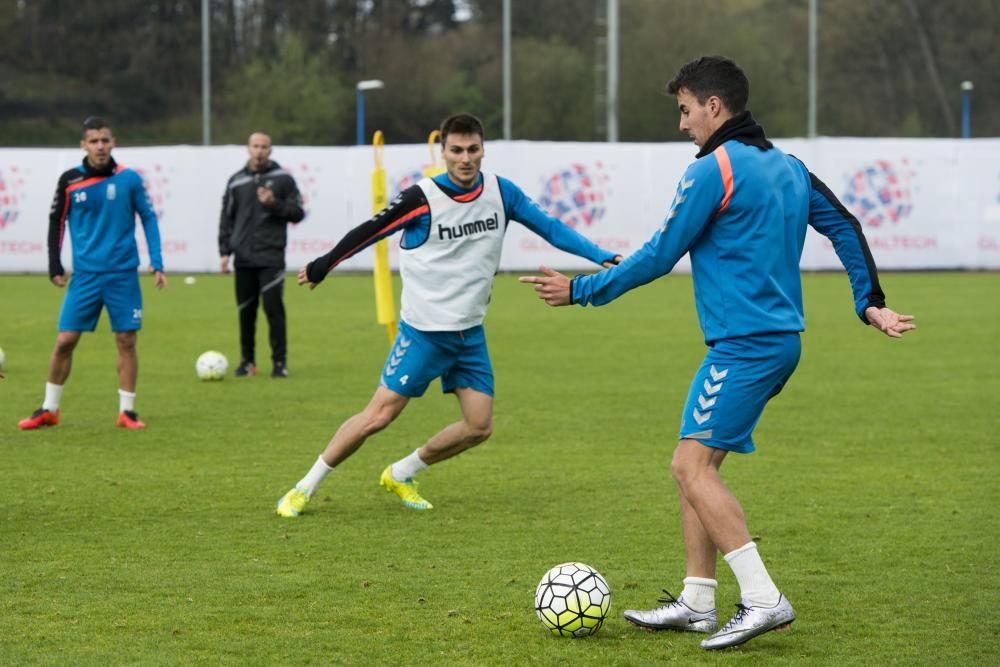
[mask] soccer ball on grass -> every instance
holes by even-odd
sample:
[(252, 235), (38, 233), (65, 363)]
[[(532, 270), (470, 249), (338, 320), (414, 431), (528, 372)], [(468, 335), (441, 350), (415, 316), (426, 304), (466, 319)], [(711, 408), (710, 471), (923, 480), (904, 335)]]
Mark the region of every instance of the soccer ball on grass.
[(197, 360), (195, 365), (197, 376), (202, 380), (211, 381), (223, 379), (228, 368), (228, 362), (225, 356), (219, 352), (215, 351), (207, 351), (200, 355)]
[(535, 599), (535, 610), (542, 624), (554, 634), (564, 637), (582, 637), (594, 634), (600, 629), (610, 609), (611, 601), (611, 592), (606, 580), (590, 566), (577, 562), (559, 564), (546, 572), (536, 590)]

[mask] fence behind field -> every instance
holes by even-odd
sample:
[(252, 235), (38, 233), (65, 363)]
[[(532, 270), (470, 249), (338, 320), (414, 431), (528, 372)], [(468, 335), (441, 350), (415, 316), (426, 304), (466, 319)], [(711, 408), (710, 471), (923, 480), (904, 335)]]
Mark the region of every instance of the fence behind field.
[[(776, 140), (778, 147), (803, 159), (861, 222), (880, 269), (1000, 269), (1000, 139), (961, 140), (820, 138)], [(683, 171), (696, 153), (692, 144), (507, 142), (490, 141), (483, 167), (513, 180), (537, 203), (604, 247), (628, 256), (645, 242), (662, 221)], [(174, 146), (115, 149), (117, 162), (141, 172), (160, 223), (167, 272), (218, 271), (217, 232), (221, 199), (227, 178), (245, 162), (246, 152), (243, 146), (206, 147)], [(307, 219), (290, 229), (287, 259), (292, 270), (331, 248), (345, 233), (368, 217), (371, 206), (370, 177), (372, 155), (369, 147), (278, 147), (272, 157), (295, 176), (305, 201)], [(82, 158), (78, 149), (0, 149), (0, 272), (47, 272), (46, 245), (49, 208), (59, 174)], [(586, 262), (556, 250), (515, 222), (507, 232), (502, 270), (533, 270), (541, 263), (568, 270), (593, 268)], [(429, 161), (427, 145), (386, 146), (384, 159), (391, 196), (416, 181)], [(810, 230), (802, 260), (805, 270), (837, 269), (839, 264), (830, 244)], [(367, 270), (373, 265), (370, 250), (343, 264), (344, 269)], [(71, 268), (70, 249), (63, 248), (64, 263)], [(397, 248), (393, 244), (390, 259), (395, 267)], [(688, 270), (685, 259), (677, 270)]]

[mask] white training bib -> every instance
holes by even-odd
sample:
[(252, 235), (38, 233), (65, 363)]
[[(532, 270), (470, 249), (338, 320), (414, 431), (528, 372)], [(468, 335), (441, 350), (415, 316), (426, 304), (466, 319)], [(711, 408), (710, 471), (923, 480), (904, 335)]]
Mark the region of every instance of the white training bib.
[(400, 250), (400, 270), (403, 286), (401, 309), (401, 318), (415, 328), (426, 331), (458, 331), (482, 324), (485, 315), (494, 277), (498, 269), (507, 222), (498, 181), (495, 175), (483, 171), (483, 189), (472, 201), (458, 201), (449, 196), (427, 177), (418, 183), (429, 204), (430, 228), (427, 240), (419, 246)]

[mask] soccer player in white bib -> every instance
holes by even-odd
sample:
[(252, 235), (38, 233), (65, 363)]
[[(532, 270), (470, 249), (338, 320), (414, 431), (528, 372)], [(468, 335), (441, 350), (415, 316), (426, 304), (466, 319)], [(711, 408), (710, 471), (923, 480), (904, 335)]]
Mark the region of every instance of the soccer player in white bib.
[(554, 246), (608, 268), (622, 258), (599, 247), (541, 209), (511, 181), (481, 170), (484, 153), (484, 132), (481, 122), (471, 115), (459, 114), (446, 118), (439, 129), (446, 172), (409, 187), (372, 218), (350, 231), (330, 252), (309, 263), (298, 273), (298, 282), (314, 288), (340, 263), (388, 235), (401, 231), (400, 270), (402, 280), (401, 319), (398, 335), (384, 366), (378, 386), (367, 407), (344, 422), (306, 475), (277, 502), (277, 513), (285, 518), (299, 516), (326, 475), (353, 454), (368, 438), (388, 426), (404, 410), (410, 399), (422, 396), (431, 381), (440, 377), (442, 390), (457, 397), (463, 419), (444, 428), (404, 458), (388, 466), (381, 474), (380, 485), (399, 496), (405, 506), (415, 510), (431, 510), (432, 504), (419, 495), (413, 478), (427, 467), (450, 458), (485, 441), (492, 433), (494, 379), (482, 324), (500, 259), (505, 231), (512, 220), (525, 225)]

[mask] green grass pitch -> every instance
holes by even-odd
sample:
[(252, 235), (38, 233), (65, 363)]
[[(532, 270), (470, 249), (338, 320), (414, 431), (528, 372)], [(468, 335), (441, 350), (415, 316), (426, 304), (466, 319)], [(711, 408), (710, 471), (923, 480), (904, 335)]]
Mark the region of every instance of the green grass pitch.
[[(420, 488), (436, 509), (417, 515), (376, 485), (381, 470), (458, 416), (456, 402), (435, 385), (329, 478), (299, 520), (278, 519), (274, 503), (307, 470), (341, 421), (361, 408), (374, 389), (389, 343), (375, 322), (370, 276), (334, 275), (315, 292), (286, 283), (291, 378), (270, 379), (263, 313), (259, 321), (260, 377), (203, 384), (194, 377), (194, 360), (204, 350), (217, 349), (239, 361), (232, 277), (202, 276), (190, 287), (177, 274), (163, 293), (143, 278), (146, 326), (139, 338), (140, 370), (137, 409), (149, 426), (143, 433), (118, 430), (115, 355), (106, 319), (81, 342), (63, 399), (61, 426), (20, 433), (15, 423), (40, 405), (61, 295), (44, 277), (0, 276), (0, 344), (8, 356), (0, 395), (0, 664), (230, 664), (572, 665), (721, 664), (995, 664), (1000, 654), (1000, 520), (1000, 362), (1000, 273), (884, 274), (890, 306), (918, 315), (919, 331), (892, 341), (856, 321), (845, 275), (805, 275), (807, 326), (800, 367), (785, 391), (770, 404), (756, 431), (757, 454), (730, 457), (722, 473), (742, 502), (766, 563), (799, 614), (790, 634), (767, 634), (736, 651), (705, 655), (694, 635), (642, 633), (622, 620), (622, 609), (654, 606), (661, 586), (679, 594), (684, 558), (669, 463), (688, 380), (703, 356), (688, 276), (667, 277), (601, 309), (549, 309), (511, 275), (498, 276), (486, 325), (497, 381), (495, 432), (489, 443), (422, 473)], [(606, 576), (614, 595), (610, 617), (597, 637), (572, 641), (551, 636), (533, 615), (533, 590), (547, 568), (570, 559), (590, 564)], [(719, 616), (728, 618), (739, 595), (730, 572), (720, 557)]]

